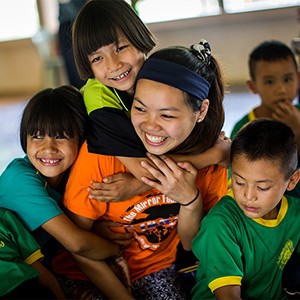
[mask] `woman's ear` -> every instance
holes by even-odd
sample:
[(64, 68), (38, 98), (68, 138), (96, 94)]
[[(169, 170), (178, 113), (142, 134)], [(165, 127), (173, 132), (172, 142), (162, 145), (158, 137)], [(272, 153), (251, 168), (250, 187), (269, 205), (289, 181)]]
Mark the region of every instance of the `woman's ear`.
[(246, 83), (247, 86), (250, 91), (255, 94), (257, 93), (256, 85), (254, 81), (252, 80), (247, 80)]
[(289, 181), (287, 189), (289, 191), (293, 190), (299, 181), (300, 177), (300, 171), (298, 168), (292, 175), (289, 180)]
[(209, 105), (209, 101), (208, 99), (204, 99), (201, 104), (201, 106), (198, 113), (199, 113), (197, 120), (197, 123), (200, 123), (205, 118), (208, 111)]

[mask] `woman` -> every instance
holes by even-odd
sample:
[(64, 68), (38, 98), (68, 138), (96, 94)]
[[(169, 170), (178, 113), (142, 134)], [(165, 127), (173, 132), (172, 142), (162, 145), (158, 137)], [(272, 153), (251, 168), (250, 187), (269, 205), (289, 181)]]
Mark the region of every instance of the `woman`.
[[(177, 273), (174, 265), (176, 258), (177, 247), (180, 240), (186, 250), (191, 249), (191, 241), (198, 231), (202, 217), (227, 191), (227, 170), (219, 166), (210, 166), (198, 171), (190, 164), (185, 162), (176, 163), (163, 154), (191, 154), (200, 153), (211, 147), (218, 139), (224, 120), (224, 113), (222, 103), (224, 92), (224, 86), (217, 61), (211, 56), (209, 44), (202, 39), (199, 44), (195, 44), (190, 49), (183, 47), (171, 47), (156, 52), (147, 59), (138, 76), (134, 100), (131, 112), (131, 117), (135, 130), (149, 153), (149, 158), (158, 169), (143, 160), (142, 165), (153, 175), (156, 180), (143, 177), (142, 181), (153, 188), (122, 202), (103, 203), (89, 198), (87, 188), (92, 180), (102, 182), (104, 177), (120, 172), (127, 172), (126, 168), (116, 157), (89, 153), (86, 143), (82, 146), (78, 158), (71, 171), (63, 203), (72, 213), (72, 218), (80, 227), (91, 230), (96, 220), (110, 220), (122, 224), (113, 230), (120, 233), (131, 233), (135, 239), (123, 252), (128, 261), (131, 279), (131, 286), (134, 298), (153, 299), (171, 296), (181, 300), (185, 294), (177, 283)], [(86, 266), (82, 268), (88, 274), (93, 274), (96, 278), (96, 272), (92, 270), (95, 266)]]

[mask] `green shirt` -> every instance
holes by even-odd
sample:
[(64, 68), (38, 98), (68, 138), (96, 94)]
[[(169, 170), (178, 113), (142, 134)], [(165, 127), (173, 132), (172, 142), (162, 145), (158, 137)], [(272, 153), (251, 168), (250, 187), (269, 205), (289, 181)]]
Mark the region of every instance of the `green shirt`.
[(0, 297), (10, 292), (22, 283), (30, 279), (38, 278), (39, 274), (37, 270), (30, 265), (43, 257), (38, 244), (13, 213), (6, 209), (0, 208), (0, 276), (1, 280), (0, 289)]
[(127, 92), (121, 91), (105, 86), (96, 79), (89, 79), (81, 90), (90, 121), (89, 135), (87, 139), (88, 147), (89, 152), (99, 154), (115, 156), (142, 157), (146, 157), (146, 151), (142, 142), (136, 133), (130, 119), (130, 110), (133, 99)]
[(247, 218), (231, 196), (225, 196), (214, 206), (203, 220), (199, 232), (192, 242), (192, 250), (200, 262), (197, 271), (197, 282), (193, 289), (193, 299), (214, 299), (213, 291), (220, 287), (228, 285), (241, 285), (241, 299), (285, 299), (285, 295), (282, 290), (282, 270), (291, 255), (300, 236), (300, 200), (292, 197), (283, 197), (277, 219), (273, 220)]

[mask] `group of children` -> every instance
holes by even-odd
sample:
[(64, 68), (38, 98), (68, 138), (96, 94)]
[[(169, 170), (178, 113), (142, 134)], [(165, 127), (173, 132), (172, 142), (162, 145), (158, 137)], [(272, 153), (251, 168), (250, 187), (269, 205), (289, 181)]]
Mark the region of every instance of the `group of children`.
[[(70, 85), (46, 89), (37, 93), (28, 103), (22, 115), (20, 134), (21, 145), (26, 155), (11, 162), (0, 177), (0, 250), (0, 273), (5, 284), (0, 284), (0, 297), (7, 299), (25, 298), (30, 299), (191, 299), (283, 299), (287, 297), (282, 281), (282, 274), (287, 272), (286, 266), (291, 256), (300, 251), (297, 247), (300, 236), (298, 215), (300, 211), (299, 190), (298, 150), (300, 143), (300, 117), (299, 106), (292, 103), (299, 89), (299, 74), (293, 52), (285, 45), (276, 41), (268, 41), (255, 48), (250, 57), (249, 64), (251, 80), (247, 83), (252, 92), (260, 94), (261, 104), (235, 126), (231, 136), (232, 142), (222, 135), (224, 86), (220, 65), (214, 57), (209, 43), (202, 39), (189, 48), (181, 46), (168, 47), (149, 54), (155, 46), (155, 38), (125, 0), (98, 0), (88, 2), (80, 11), (73, 26), (73, 50), (78, 72), (86, 82), (80, 91)], [(193, 254), (199, 259), (196, 283), (191, 291), (178, 272), (178, 248), (180, 244), (189, 256)], [(230, 158), (231, 188), (228, 191), (228, 176), (229, 154)]]

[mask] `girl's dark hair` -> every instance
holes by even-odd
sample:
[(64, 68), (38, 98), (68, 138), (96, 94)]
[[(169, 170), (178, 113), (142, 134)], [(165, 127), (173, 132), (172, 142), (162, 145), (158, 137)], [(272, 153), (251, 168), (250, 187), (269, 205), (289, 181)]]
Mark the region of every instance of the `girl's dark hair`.
[[(225, 88), (219, 64), (213, 56), (210, 57), (210, 62), (208, 63), (204, 60), (199, 59), (195, 53), (191, 49), (181, 46), (174, 46), (158, 50), (150, 56), (179, 64), (197, 73), (207, 80), (211, 85), (208, 96), (209, 102), (210, 102), (207, 114), (203, 121), (196, 124), (193, 130), (187, 139), (181, 144), (174, 149), (172, 149), (172, 153), (189, 154), (195, 154), (203, 152), (215, 144), (218, 138), (224, 123), (224, 110), (223, 106), (224, 90)], [(185, 100), (195, 113), (201, 107), (202, 101), (194, 97), (189, 94), (185, 93)]]
[(72, 34), (74, 58), (79, 75), (84, 80), (94, 77), (88, 58), (89, 55), (101, 47), (114, 43), (118, 44), (118, 38), (119, 34), (123, 34), (133, 46), (143, 53), (147, 54), (156, 46), (155, 38), (130, 5), (125, 0), (96, 0), (89, 2), (81, 9), (74, 22)]
[(75, 88), (71, 86), (62, 86), (55, 88), (48, 88), (39, 92), (30, 99), (23, 112), (20, 128), (20, 142), (23, 150), (26, 154), (27, 144), (27, 137), (39, 134), (44, 135), (48, 135), (51, 137), (66, 135), (72, 138), (78, 136), (80, 146), (86, 137), (87, 127), (87, 114), (81, 93)]
[(287, 180), (297, 168), (298, 161), (297, 148), (297, 144), (292, 129), (283, 123), (272, 119), (263, 118), (259, 118), (248, 123), (240, 129), (234, 138), (232, 143), (230, 156), (231, 161), (238, 155), (244, 155), (249, 161), (266, 160), (271, 160), (276, 162)]
[(273, 62), (284, 60), (286, 60), (290, 57), (295, 65), (296, 71), (298, 68), (297, 63), (294, 55), (292, 51), (288, 46), (281, 42), (276, 40), (269, 40), (263, 42), (254, 48), (252, 52), (250, 53), (249, 58), (248, 65), (251, 79), (255, 81), (255, 66), (258, 61)]

